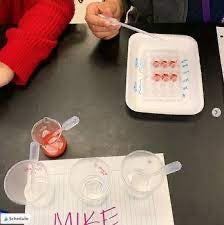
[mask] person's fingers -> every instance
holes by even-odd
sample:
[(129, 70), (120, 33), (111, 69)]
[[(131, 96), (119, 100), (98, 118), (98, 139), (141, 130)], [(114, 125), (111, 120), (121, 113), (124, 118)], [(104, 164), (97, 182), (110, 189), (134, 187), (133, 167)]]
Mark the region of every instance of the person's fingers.
[(0, 87), (7, 85), (13, 78), (14, 77), (14, 73), (12, 69), (10, 68), (5, 64), (0, 62)]
[(86, 15), (85, 19), (87, 23), (92, 25), (99, 26), (103, 27), (110, 26), (110, 22), (98, 16), (101, 12), (99, 8), (99, 5), (101, 5), (97, 3), (93, 3), (88, 5), (86, 11)]
[(116, 18), (117, 10), (117, 6), (113, 4), (109, 4), (105, 2), (101, 3), (93, 3), (89, 5), (88, 6), (86, 10), (86, 16), (85, 18), (88, 25), (91, 30), (96, 37), (103, 39), (110, 39), (117, 35), (119, 32), (120, 26), (118, 25), (115, 26), (111, 24), (111, 22), (99, 16), (99, 14), (102, 14), (106, 16)]
[(116, 31), (112, 32), (97, 32), (96, 31), (95, 36), (101, 39), (106, 39), (107, 40), (115, 36), (119, 33), (119, 31)]
[(114, 26), (112, 25), (108, 27), (104, 27), (92, 25), (89, 26), (92, 31), (95, 32), (109, 32), (118, 31), (120, 28), (120, 26)]
[(113, 34), (113, 35), (105, 37), (106, 38), (102, 38), (105, 40), (109, 40), (113, 38), (119, 34), (119, 30), (118, 32)]
[(118, 3), (118, 5), (113, 3), (114, 4), (110, 4), (108, 3), (106, 4), (102, 5), (104, 4), (99, 5), (99, 9), (102, 15), (103, 14), (105, 16), (106, 16), (118, 19), (119, 21), (122, 15), (120, 14), (119, 5)]
[(109, 26), (110, 24), (110, 23), (102, 18), (101, 18), (98, 16), (99, 12), (97, 6), (91, 5), (89, 5), (86, 10), (86, 15), (85, 19), (88, 24), (98, 26), (104, 27), (105, 26)]
[(85, 19), (88, 24), (96, 26), (107, 27), (111, 25), (109, 21), (106, 21), (105, 19), (98, 17), (100, 16), (92, 15), (88, 15), (88, 13)]
[(114, 10), (108, 7), (106, 7), (100, 8), (102, 7), (99, 8), (101, 12), (104, 16), (113, 17), (113, 11), (111, 10)]
[(101, 27), (97, 27), (97, 28), (93, 26), (90, 26), (90, 28), (95, 36), (101, 39), (105, 39), (108, 40), (112, 38), (118, 34), (119, 32), (119, 28), (117, 29), (109, 30)]
[(101, 39), (103, 39), (107, 37), (111, 36), (115, 33), (109, 32), (97, 32), (96, 31), (95, 36)]

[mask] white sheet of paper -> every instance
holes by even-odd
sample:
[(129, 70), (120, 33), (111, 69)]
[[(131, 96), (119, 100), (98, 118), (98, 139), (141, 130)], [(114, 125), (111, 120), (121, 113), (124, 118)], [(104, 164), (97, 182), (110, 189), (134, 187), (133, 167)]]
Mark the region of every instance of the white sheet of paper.
[[(127, 192), (124, 186), (120, 173), (121, 163), (124, 156), (117, 156), (115, 157), (106, 157), (101, 159), (106, 161), (111, 168), (112, 172), (112, 184), (110, 196), (107, 199), (101, 206), (93, 206), (95, 207), (88, 206), (81, 202), (77, 197), (70, 189), (69, 182), (69, 171), (71, 167), (78, 159), (47, 161), (43, 161), (49, 172), (51, 181), (54, 186), (54, 198), (50, 205), (46, 208), (36, 208), (30, 205), (26, 205), (26, 212), (32, 216), (29, 225), (110, 225), (174, 225), (172, 210), (169, 192), (167, 178), (161, 187), (151, 196), (144, 200), (137, 200), (131, 197)], [(101, 214), (102, 210), (106, 210), (113, 207), (117, 207), (107, 212), (107, 220), (104, 222)], [(88, 223), (84, 223), (84, 213), (86, 213), (86, 218), (90, 217), (94, 210), (94, 215)], [(161, 158), (164, 162), (163, 154), (158, 154)], [(99, 221), (99, 223), (90, 223), (94, 221)], [(77, 212), (78, 214), (79, 222), (77, 222)]]
[(75, 6), (75, 14), (73, 18), (70, 23), (71, 24), (79, 24), (86, 23), (85, 20), (86, 8), (90, 3), (95, 2), (102, 2), (102, 0), (83, 0), (83, 1), (81, 4), (78, 0), (74, 0)]
[(222, 68), (223, 76), (223, 80), (224, 78), (224, 27), (217, 27), (217, 34), (219, 49), (220, 56)]

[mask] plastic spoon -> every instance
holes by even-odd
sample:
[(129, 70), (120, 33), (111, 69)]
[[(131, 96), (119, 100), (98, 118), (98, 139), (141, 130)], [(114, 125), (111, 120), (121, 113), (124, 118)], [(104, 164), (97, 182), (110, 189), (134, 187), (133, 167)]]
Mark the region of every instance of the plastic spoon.
[(142, 33), (151, 37), (155, 39), (159, 39), (162, 40), (161, 38), (156, 35), (152, 34), (149, 33), (145, 31), (135, 27), (121, 22), (114, 18), (106, 16), (102, 14), (99, 14), (100, 17), (107, 20), (112, 24), (110, 25), (114, 25), (114, 26), (118, 25), (123, 27), (134, 31), (140, 33)]
[(63, 123), (61, 128), (52, 133), (50, 133), (43, 138), (44, 143), (45, 145), (49, 144), (49, 141), (54, 137), (60, 134), (61, 132), (70, 130), (72, 128), (78, 124), (80, 120), (79, 121), (79, 117), (75, 116), (74, 116), (70, 118)]
[(175, 161), (173, 162), (168, 164), (164, 166), (157, 171), (151, 174), (149, 177), (150, 178), (157, 175), (161, 173), (165, 173), (165, 175), (168, 175), (176, 172), (180, 170), (181, 170), (182, 166), (182, 165), (179, 161)]

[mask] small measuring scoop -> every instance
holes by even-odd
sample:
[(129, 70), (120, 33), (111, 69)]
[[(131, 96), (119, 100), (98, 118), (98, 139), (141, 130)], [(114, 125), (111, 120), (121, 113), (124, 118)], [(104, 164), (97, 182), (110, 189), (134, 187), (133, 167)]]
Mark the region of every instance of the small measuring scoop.
[(165, 173), (163, 174), (168, 175), (179, 171), (180, 169), (181, 171), (182, 165), (179, 161), (175, 161), (173, 162), (168, 164), (162, 167), (162, 168), (157, 171), (153, 173), (149, 176), (149, 179), (154, 176), (159, 175), (161, 173)]
[(151, 34), (145, 31), (135, 27), (121, 22), (114, 18), (108, 16), (102, 15), (104, 14), (99, 14), (99, 16), (104, 19), (105, 19), (111, 23), (111, 25), (116, 26), (116, 25), (121, 26), (123, 27), (139, 33), (142, 33), (151, 37), (151, 38), (163, 40), (162, 38), (158, 37), (159, 36), (155, 34)]
[(67, 120), (62, 124), (61, 128), (52, 133), (50, 133), (43, 138), (43, 141), (45, 145), (51, 144), (51, 140), (52, 138), (57, 136), (61, 134), (63, 131), (67, 131), (71, 129), (78, 124), (80, 120), (79, 121), (79, 117), (75, 116), (72, 117)]
[(167, 175), (176, 172), (182, 168), (181, 162), (176, 161), (166, 165), (164, 163), (158, 155), (148, 151), (142, 150), (138, 150), (129, 154), (123, 159), (121, 167), (121, 172), (124, 183), (129, 193), (133, 196), (137, 198), (144, 198), (148, 196), (158, 189), (163, 183)]
[(30, 145), (30, 155), (29, 160), (26, 160), (18, 162), (9, 169), (5, 177), (4, 182), (4, 189), (7, 196), (10, 200), (18, 204), (25, 205), (28, 203), (34, 204), (36, 205), (39, 200), (44, 196), (48, 196), (49, 184), (49, 180), (48, 176), (47, 171), (43, 163), (39, 162), (39, 144), (33, 141)]

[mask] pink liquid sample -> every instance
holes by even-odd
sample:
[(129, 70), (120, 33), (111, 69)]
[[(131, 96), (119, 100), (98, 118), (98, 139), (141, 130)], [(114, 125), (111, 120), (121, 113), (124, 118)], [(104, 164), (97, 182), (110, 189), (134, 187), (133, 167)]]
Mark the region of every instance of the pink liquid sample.
[(52, 158), (58, 157), (63, 154), (66, 150), (67, 144), (67, 142), (63, 135), (60, 135), (56, 132), (50, 133), (49, 131), (45, 131), (43, 134), (43, 145), (41, 146), (45, 155)]

